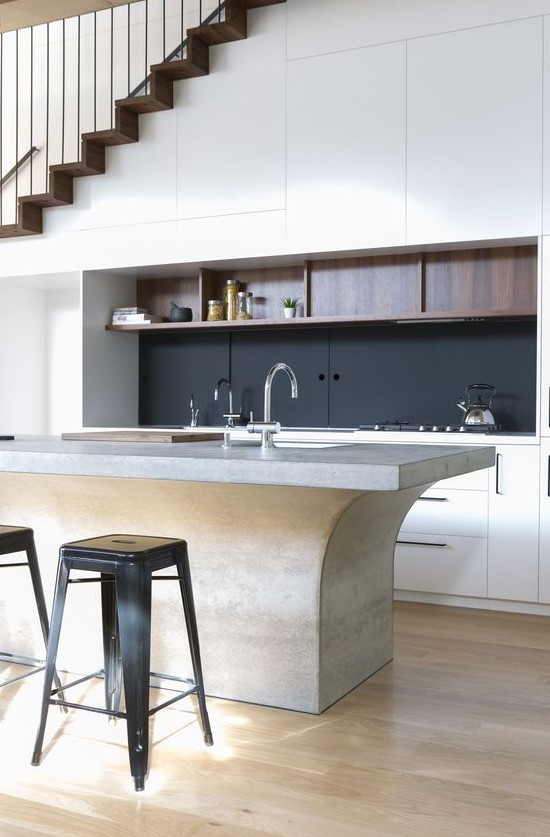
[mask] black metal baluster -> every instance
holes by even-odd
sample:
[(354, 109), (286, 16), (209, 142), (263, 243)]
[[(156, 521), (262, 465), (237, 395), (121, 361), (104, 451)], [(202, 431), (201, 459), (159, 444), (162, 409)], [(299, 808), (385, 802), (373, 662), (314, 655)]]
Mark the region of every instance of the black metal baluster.
[[(184, 57), (183, 53), (184, 31), (184, 0), (181, 0), (180, 9), (180, 58), (183, 59)], [(166, 55), (163, 59), (166, 60)]]
[[(16, 164), (19, 157), (19, 30), (16, 30), (15, 39), (15, 162)], [(15, 216), (17, 221), (17, 209), (19, 185), (19, 172), (18, 167), (15, 170)]]
[(0, 227), (3, 223), (3, 179), (1, 176), (1, 170), (3, 163), (3, 104), (3, 76), (4, 34), (0, 32)]
[(94, 131), (97, 131), (97, 12), (94, 12), (94, 36), (93, 41), (94, 45), (93, 68), (93, 80), (94, 78), (93, 89), (94, 103), (93, 112), (94, 116), (93, 120), (94, 124)]
[(81, 160), (81, 144), (80, 140), (81, 128), (81, 16), (78, 16), (77, 31), (77, 124), (76, 128), (77, 156), (77, 160)]
[(111, 20), (110, 31), (111, 46), (110, 65), (110, 107), (111, 119), (110, 124), (111, 130), (114, 126), (114, 112), (115, 108), (114, 97), (114, 10), (111, 6), (110, 15)]
[[(148, 75), (148, 59), (147, 61), (148, 53), (148, 22), (149, 18), (148, 5), (148, 0), (145, 0), (145, 21), (144, 34), (145, 38), (144, 47), (144, 61), (145, 77), (149, 76)], [(150, 88), (148, 87), (145, 92), (150, 92)]]
[(46, 95), (45, 99), (46, 103), (46, 127), (45, 168), (45, 187), (44, 191), (47, 191), (48, 185), (49, 159), (49, 122), (50, 100), (50, 23), (46, 23), (47, 29), (46, 65)]
[(130, 78), (131, 74), (130, 69), (131, 47), (130, 30), (131, 32), (131, 4), (128, 4), (127, 9), (127, 71), (128, 75), (127, 96), (130, 97)]
[[(34, 92), (33, 88), (34, 74), (34, 27), (30, 27), (30, 89), (29, 122), (30, 133), (29, 142), (29, 148), (34, 149), (33, 135), (34, 123)], [(29, 194), (33, 194), (33, 160), (32, 153), (30, 158), (29, 181)]]
[(65, 20), (63, 17), (62, 24), (62, 93), (61, 116), (61, 163), (65, 163), (65, 123), (66, 101), (66, 35)]

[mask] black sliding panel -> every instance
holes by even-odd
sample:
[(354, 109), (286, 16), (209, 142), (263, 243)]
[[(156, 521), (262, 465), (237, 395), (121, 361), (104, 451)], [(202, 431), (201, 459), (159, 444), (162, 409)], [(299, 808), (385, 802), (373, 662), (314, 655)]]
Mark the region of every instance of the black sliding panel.
[(227, 395), (225, 387), (220, 391), (220, 401), (214, 402), (214, 389), (219, 378), (229, 377), (229, 350), (230, 338), (228, 332), (180, 334), (159, 333), (140, 335), (139, 362), (140, 385), (139, 404), (139, 420), (142, 425), (178, 426), (189, 425), (191, 420), (190, 401), (193, 394), (195, 407), (199, 409), (198, 424), (219, 425), (224, 424), (223, 413), (228, 412)]
[(438, 389), (441, 414), (450, 415), (454, 423), (462, 421), (462, 413), (454, 403), (462, 396), (467, 385), (474, 383), (486, 383), (497, 387), (491, 410), (497, 422), (510, 432), (534, 432), (536, 425), (536, 321), (520, 322), (481, 322), (452, 324), (445, 327), (437, 325), (434, 376)]
[(273, 381), (271, 396), (271, 417), (286, 426), (324, 427), (328, 425), (328, 331), (324, 329), (292, 329), (287, 330), (245, 331), (235, 331), (232, 336), (231, 371), (236, 409), (247, 419), (251, 410), (256, 420), (264, 420), (264, 386), (267, 373), (275, 363), (284, 362), (291, 367), (297, 377), (299, 394), (297, 401), (291, 398), (290, 382), (285, 372), (278, 372)]
[(379, 422), (406, 421), (419, 423), (430, 419), (437, 396), (433, 384), (433, 334), (430, 329), (396, 325), (333, 329), (330, 334), (330, 422), (332, 426), (352, 427)]

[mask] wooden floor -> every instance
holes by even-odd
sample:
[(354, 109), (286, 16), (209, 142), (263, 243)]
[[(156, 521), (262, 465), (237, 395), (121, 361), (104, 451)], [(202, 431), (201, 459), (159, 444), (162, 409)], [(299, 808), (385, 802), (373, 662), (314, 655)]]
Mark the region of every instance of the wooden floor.
[(30, 767), (40, 688), (41, 674), (0, 690), (0, 837), (116, 837), (128, 834), (143, 837), (254, 837), (280, 835), (287, 837), (524, 837), (547, 837), (550, 833), (550, 622), (549, 618), (401, 603), (396, 605), (395, 661), (319, 717), (210, 698), (209, 704), (215, 747), (205, 749), (191, 705), (167, 709), (154, 716), (151, 768), (144, 793), (135, 794), (129, 777), (124, 722), (111, 727), (103, 716), (73, 710), (64, 718), (58, 710), (50, 710), (45, 757), (40, 767)]

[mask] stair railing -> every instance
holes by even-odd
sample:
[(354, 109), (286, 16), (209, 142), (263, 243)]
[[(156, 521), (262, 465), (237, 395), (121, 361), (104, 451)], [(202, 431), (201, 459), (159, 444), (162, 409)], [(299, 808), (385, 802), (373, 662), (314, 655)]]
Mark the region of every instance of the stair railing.
[(14, 159), (18, 160), (21, 144), (35, 150), (0, 180), (0, 224), (16, 224), (19, 197), (48, 192), (50, 165), (81, 161), (81, 135), (114, 128), (116, 100), (145, 95), (150, 91), (150, 65), (185, 57), (187, 29), (224, 18), (225, 1), (217, 0), (200, 0), (198, 8), (191, 0), (140, 0), (129, 4), (58, 21), (0, 34), (0, 172)]

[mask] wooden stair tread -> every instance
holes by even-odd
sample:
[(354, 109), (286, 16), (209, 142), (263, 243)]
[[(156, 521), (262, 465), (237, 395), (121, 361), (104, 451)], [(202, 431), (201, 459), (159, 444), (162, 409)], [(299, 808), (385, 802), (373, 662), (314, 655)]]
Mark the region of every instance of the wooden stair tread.
[(209, 46), (213, 46), (222, 44), (237, 40), (245, 39), (247, 36), (246, 24), (243, 31), (240, 26), (233, 25), (227, 22), (214, 23), (193, 28), (188, 30), (188, 34), (198, 38)]
[(41, 230), (37, 231), (23, 228), (18, 224), (10, 224), (8, 225), (0, 225), (0, 239), (15, 238), (40, 234)]
[(102, 146), (108, 147), (126, 144), (130, 144), (138, 141), (136, 137), (130, 136), (114, 128), (100, 131), (90, 132), (82, 135), (82, 140), (91, 140)]
[(163, 111), (171, 109), (172, 105), (167, 104), (155, 98), (151, 95), (143, 95), (117, 100), (116, 105), (124, 108), (137, 114)]
[(199, 77), (208, 74), (208, 68), (199, 67), (189, 59), (185, 58), (176, 60), (169, 61), (154, 65), (150, 68), (152, 73), (159, 73), (173, 80), (181, 80), (187, 78)]
[(37, 207), (44, 208), (66, 205), (72, 204), (73, 200), (68, 200), (61, 197), (56, 197), (48, 192), (49, 193), (37, 194), (33, 194), (19, 197), (18, 200), (20, 204), (25, 203), (31, 204)]

